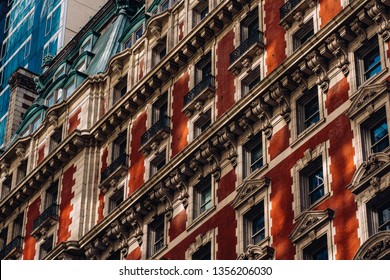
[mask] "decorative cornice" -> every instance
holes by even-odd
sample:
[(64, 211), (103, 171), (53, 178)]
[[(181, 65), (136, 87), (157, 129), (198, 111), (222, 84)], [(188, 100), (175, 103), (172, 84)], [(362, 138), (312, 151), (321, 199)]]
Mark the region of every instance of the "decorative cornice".
[(29, 77), (17, 71), (12, 74), (8, 82), (11, 88), (11, 92), (14, 88), (19, 87), (23, 88), (35, 94), (37, 94), (35, 86), (34, 77)]
[(358, 250), (354, 257), (354, 260), (373, 260), (388, 259), (390, 256), (390, 231), (382, 231), (375, 234), (368, 239)]
[(267, 245), (262, 246), (250, 244), (251, 245), (248, 245), (245, 251), (239, 255), (237, 259), (240, 260), (271, 260), (274, 258), (275, 250), (274, 248)]
[(234, 199), (231, 203), (232, 207), (236, 209), (248, 201), (248, 199), (256, 194), (262, 190), (268, 188), (271, 182), (272, 181), (268, 178), (264, 177), (260, 179), (254, 179), (245, 181), (242, 186), (238, 188), (236, 197)]

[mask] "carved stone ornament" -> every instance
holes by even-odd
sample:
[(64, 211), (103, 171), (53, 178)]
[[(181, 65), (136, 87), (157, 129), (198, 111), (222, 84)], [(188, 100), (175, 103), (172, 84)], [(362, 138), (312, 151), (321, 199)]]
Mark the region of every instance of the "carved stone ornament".
[(354, 260), (371, 260), (390, 259), (390, 231), (381, 231), (371, 236), (358, 250), (354, 257)]
[(292, 77), (293, 81), (297, 83), (301, 88), (302, 91), (304, 91), (308, 89), (308, 85), (306, 79), (306, 78), (303, 72), (298, 69), (292, 73)]
[[(177, 190), (178, 194), (178, 198), (181, 202), (184, 208), (188, 207), (188, 197), (189, 199), (187, 180), (187, 176), (184, 174), (178, 169), (177, 169), (171, 173), (167, 180), (165, 180), (165, 185), (169, 188), (173, 190)], [(186, 171), (188, 175), (192, 175), (193, 173), (192, 171), (184, 170)]]
[(374, 103), (376, 98), (385, 93), (389, 93), (390, 89), (390, 81), (384, 81), (377, 84), (371, 84), (362, 86), (354, 96), (351, 103), (350, 107), (346, 113), (350, 118), (354, 118), (354, 116), (358, 114), (361, 110), (367, 109), (370, 104)]
[(165, 185), (163, 182), (161, 182), (155, 186), (153, 191), (150, 195), (151, 200), (156, 200), (159, 202), (163, 203), (164, 207), (164, 211), (165, 215), (168, 220), (171, 220), (173, 215), (172, 195), (170, 191)]
[(210, 142), (207, 142), (200, 147), (201, 151), (200, 152), (200, 156), (207, 161), (210, 166), (210, 172), (213, 176), (215, 180), (219, 180), (221, 176), (221, 170), (219, 158), (220, 157), (220, 153), (216, 147)]
[(370, 156), (367, 161), (363, 162), (360, 166), (355, 172), (352, 178), (352, 181), (349, 188), (355, 194), (359, 193), (362, 188), (366, 186), (372, 186), (378, 193), (380, 185), (380, 179), (382, 175), (388, 174), (390, 167), (390, 156), (385, 153), (377, 153)]
[(332, 53), (338, 60), (338, 65), (337, 63), (338, 68), (340, 68), (344, 75), (347, 76), (349, 72), (349, 65), (350, 63), (348, 59), (348, 55), (347, 42), (343, 39), (341, 38), (339, 34), (336, 33), (332, 35), (326, 40), (328, 48)]
[(245, 251), (239, 255), (237, 259), (240, 260), (269, 260), (273, 259), (275, 251), (275, 249), (274, 248), (267, 245), (262, 246), (250, 244), (251, 245), (248, 245)]
[(289, 237), (294, 244), (298, 242), (301, 238), (314, 231), (318, 228), (325, 222), (329, 220), (334, 218), (334, 211), (328, 208), (322, 211), (306, 211), (302, 216), (292, 232)]
[(360, 43), (364, 43), (367, 39), (367, 35), (364, 24), (358, 19), (355, 19), (350, 25), (352, 31), (358, 36), (359, 40)]
[(11, 88), (11, 90), (15, 87), (21, 87), (25, 89), (34, 93), (35, 93), (36, 89), (35, 84), (35, 78), (32, 78), (25, 75), (21, 73), (16, 71), (10, 77), (8, 82)]
[(93, 241), (85, 246), (85, 254), (88, 259), (94, 260), (98, 260), (100, 257), (102, 253), (106, 248), (106, 247), (100, 238), (98, 238)]
[(141, 244), (142, 246), (143, 230), (142, 231), (143, 222), (141, 213), (145, 214), (138, 210), (138, 212), (136, 208), (137, 207), (132, 207), (131, 209), (125, 212), (125, 216), (122, 220), (122, 224), (127, 224), (131, 226), (132, 228), (132, 233), (131, 237), (135, 238), (140, 246)]
[(271, 181), (269, 178), (264, 177), (260, 179), (258, 179), (248, 180), (243, 183), (243, 185), (238, 188), (236, 197), (234, 199), (231, 203), (232, 206), (237, 209), (238, 208), (243, 204), (246, 203), (249, 198), (253, 196), (260, 191), (269, 186)]
[(224, 147), (227, 152), (227, 157), (228, 159), (231, 163), (233, 167), (237, 166), (237, 157), (238, 157), (236, 145), (236, 138), (234, 133), (230, 132), (228, 128), (223, 129), (216, 134), (218, 134), (217, 138), (219, 143)]
[(252, 102), (251, 106), (253, 114), (257, 116), (261, 123), (261, 125), (260, 130), (263, 131), (267, 139), (270, 139), (272, 135), (273, 129), (273, 127), (271, 123), (272, 113), (271, 107), (262, 99), (260, 98), (256, 101)]
[(384, 3), (383, 4), (378, 1), (371, 1), (370, 3), (366, 5), (367, 13), (370, 17), (374, 20), (378, 27), (378, 34), (382, 37), (385, 42), (389, 41), (390, 37), (390, 27), (389, 10), (389, 6), (386, 6), (386, 3), (382, 1)]
[(288, 90), (279, 83), (276, 83), (270, 87), (270, 91), (271, 97), (275, 100), (276, 100), (279, 105), (280, 109), (280, 114), (284, 119), (287, 123), (289, 123), (291, 119), (291, 108), (288, 95)]
[(328, 91), (329, 87), (329, 78), (327, 72), (327, 65), (326, 61), (324, 57), (320, 55), (319, 51), (315, 50), (308, 54), (306, 58), (308, 67), (317, 75), (317, 83), (325, 94)]

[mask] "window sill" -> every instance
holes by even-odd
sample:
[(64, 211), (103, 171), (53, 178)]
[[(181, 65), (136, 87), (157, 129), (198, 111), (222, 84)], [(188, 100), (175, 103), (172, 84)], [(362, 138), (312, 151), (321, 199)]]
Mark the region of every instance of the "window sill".
[(166, 251), (164, 250), (168, 247), (166, 244), (155, 253), (151, 256), (146, 259), (150, 260), (154, 260), (159, 259), (159, 258), (163, 251)]
[(295, 222), (301, 219), (302, 216), (307, 212), (312, 210), (318, 206), (323, 202), (328, 199), (331, 195), (331, 194), (332, 193), (328, 192), (313, 204), (309, 207), (304, 210), (300, 211), (300, 213), (295, 217), (294, 218), (294, 222)]
[(247, 181), (254, 179), (255, 177), (259, 177), (260, 172), (261, 173), (268, 168), (268, 164), (269, 163), (265, 164), (260, 168), (251, 173), (246, 177), (245, 177), (239, 185), (238, 188), (239, 189), (241, 185), (242, 185)]
[(327, 121), (326, 120), (323, 116), (323, 118), (315, 124), (311, 126), (299, 134), (297, 138), (292, 142), (290, 146), (293, 147), (298, 144), (298, 143), (302, 141), (302, 139), (307, 139), (308, 135), (312, 133), (320, 126)]
[(208, 216), (217, 209), (215, 205), (208, 210), (203, 213), (194, 219), (190, 225), (186, 228), (187, 232), (194, 228), (197, 225), (207, 216)]

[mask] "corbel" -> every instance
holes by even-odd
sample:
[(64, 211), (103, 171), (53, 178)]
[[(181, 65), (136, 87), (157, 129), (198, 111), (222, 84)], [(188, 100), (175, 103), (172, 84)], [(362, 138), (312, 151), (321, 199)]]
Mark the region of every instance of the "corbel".
[(324, 94), (328, 91), (329, 87), (329, 78), (327, 72), (327, 63), (325, 57), (321, 56), (319, 52), (320, 51), (315, 50), (308, 54), (306, 58), (307, 62), (307, 66), (317, 75), (317, 83), (321, 88)]
[(175, 171), (171, 173), (169, 178), (165, 181), (167, 187), (173, 186), (177, 189), (179, 193), (178, 198), (181, 202), (185, 209), (188, 205), (188, 198), (189, 198), (187, 182), (185, 175), (182, 174), (179, 170), (175, 170)]
[(122, 224), (128, 224), (132, 227), (133, 231), (132, 237), (136, 239), (139, 245), (142, 245), (143, 232), (142, 228), (143, 224), (143, 222), (141, 214), (137, 211), (135, 207), (132, 207), (131, 209), (125, 212), (125, 216), (122, 221)]
[(287, 123), (289, 123), (291, 119), (291, 108), (288, 96), (288, 90), (279, 82), (276, 83), (270, 87), (270, 94), (273, 99), (277, 101), (281, 110), (280, 109), (280, 114), (284, 119)]
[(100, 255), (105, 249), (106, 248), (104, 244), (100, 238), (98, 238), (86, 245), (85, 252), (86, 257), (89, 259), (93, 260), (97, 260), (100, 256)]
[(255, 101), (251, 103), (252, 111), (255, 116), (260, 120), (261, 124), (260, 130), (263, 131), (267, 139), (270, 139), (272, 135), (273, 129), (273, 127), (271, 123), (272, 114), (272, 110), (271, 106), (264, 101), (261, 97)]
[(221, 170), (219, 158), (220, 155), (218, 150), (211, 142), (207, 142), (201, 146), (201, 149), (200, 153), (201, 157), (205, 159), (208, 163), (209, 164), (211, 169), (210, 171), (213, 176), (215, 180), (219, 181), (221, 174)]
[(326, 39), (327, 47), (338, 60), (338, 64), (337, 65), (341, 70), (344, 75), (347, 76), (349, 72), (349, 65), (350, 63), (348, 59), (348, 55), (347, 44), (345, 40), (341, 38), (339, 34), (335, 33)]
[(164, 207), (164, 213), (168, 220), (171, 220), (173, 215), (172, 195), (170, 191), (165, 185), (162, 181), (155, 186), (153, 191), (150, 196), (151, 198), (163, 203)]
[(377, 33), (382, 37), (385, 42), (388, 42), (390, 38), (390, 27), (389, 12), (389, 8), (385, 2), (383, 1), (382, 0), (383, 4), (378, 2), (379, 1), (372, 1), (365, 6), (368, 16), (372, 18), (377, 25), (378, 29)]
[(237, 167), (237, 156), (238, 158), (236, 143), (236, 139), (235, 134), (230, 131), (228, 127), (226, 127), (217, 133), (217, 138), (218, 142), (222, 145), (227, 152), (227, 157), (233, 167)]

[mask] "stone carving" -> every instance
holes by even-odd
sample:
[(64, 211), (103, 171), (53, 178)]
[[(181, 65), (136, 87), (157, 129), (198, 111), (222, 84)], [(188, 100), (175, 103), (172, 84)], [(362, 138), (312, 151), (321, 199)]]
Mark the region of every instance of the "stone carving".
[(248, 245), (245, 251), (246, 252), (241, 253), (237, 259), (240, 260), (268, 260), (273, 259), (275, 249), (269, 246), (262, 246), (250, 244), (251, 245)]
[(378, 34), (382, 37), (385, 42), (389, 41), (390, 37), (390, 29), (389, 8), (382, 4), (377, 1), (373, 1), (366, 5), (367, 13), (374, 21), (377, 24), (378, 28)]
[(303, 73), (298, 69), (292, 73), (292, 77), (293, 81), (297, 83), (301, 88), (302, 91), (304, 91), (308, 89), (308, 85), (305, 77)]
[(234, 208), (237, 208), (244, 203), (246, 203), (249, 197), (252, 196), (262, 189), (268, 187), (271, 181), (269, 178), (264, 177), (260, 179), (258, 179), (248, 180), (244, 182), (244, 184), (238, 188), (238, 192), (231, 204)]
[(350, 25), (352, 31), (358, 36), (360, 44), (365, 42), (367, 38), (367, 34), (365, 30), (364, 24), (358, 19), (355, 19)]
[(185, 209), (188, 205), (188, 199), (189, 197), (186, 176), (182, 174), (179, 170), (175, 170), (175, 171), (171, 173), (169, 178), (165, 181), (166, 186), (169, 188), (175, 188), (177, 189), (179, 193), (178, 198), (181, 202)]
[(319, 51), (315, 50), (308, 54), (306, 58), (308, 67), (317, 75), (317, 83), (325, 94), (328, 91), (329, 87), (329, 79), (327, 73), (327, 65), (326, 61), (324, 57), (320, 55)]
[(93, 260), (97, 260), (99, 259), (101, 254), (106, 248), (106, 247), (100, 238), (96, 238), (95, 240), (90, 243), (86, 245), (85, 250), (85, 254), (87, 258)]
[(257, 116), (261, 123), (261, 127), (260, 130), (264, 132), (265, 136), (269, 139), (271, 138), (273, 128), (271, 123), (272, 111), (271, 106), (266, 103), (265, 102), (262, 98), (260, 98), (256, 101), (252, 102), (251, 106), (253, 114)]
[(288, 97), (288, 90), (279, 83), (276, 83), (270, 87), (271, 95), (271, 97), (275, 100), (276, 100), (279, 105), (281, 110), (280, 115), (285, 119), (286, 123), (290, 122), (291, 118), (291, 108), (290, 103)]
[(234, 133), (230, 132), (228, 128), (224, 128), (216, 134), (219, 134), (217, 138), (219, 143), (223, 145), (223, 146), (227, 152), (227, 157), (228, 159), (231, 163), (233, 167), (237, 166), (237, 159), (238, 155), (236, 150), (236, 146), (235, 137)]
[(143, 232), (142, 228), (143, 222), (141, 213), (136, 211), (135, 207), (132, 207), (131, 209), (125, 212), (125, 216), (122, 221), (122, 224), (128, 224), (132, 227), (133, 231), (132, 237), (136, 239), (139, 245), (142, 245)]
[(215, 180), (219, 180), (221, 175), (221, 169), (219, 159), (220, 154), (217, 148), (213, 146), (211, 142), (207, 142), (201, 146), (201, 149), (200, 154), (201, 158), (205, 159), (210, 166), (210, 172), (213, 176)]
[(158, 202), (162, 202), (164, 206), (164, 213), (168, 220), (171, 220), (173, 213), (172, 199), (172, 195), (170, 191), (165, 185), (163, 182), (161, 182), (154, 187), (154, 191), (151, 193), (150, 198), (153, 200), (157, 200)]
[(338, 68), (340, 68), (345, 76), (347, 76), (349, 72), (349, 64), (348, 55), (347, 44), (345, 40), (341, 38), (339, 34), (336, 33), (332, 35), (325, 41), (328, 43), (328, 48), (338, 60)]

